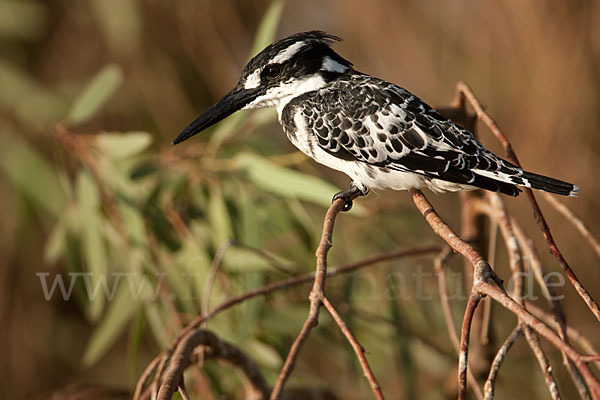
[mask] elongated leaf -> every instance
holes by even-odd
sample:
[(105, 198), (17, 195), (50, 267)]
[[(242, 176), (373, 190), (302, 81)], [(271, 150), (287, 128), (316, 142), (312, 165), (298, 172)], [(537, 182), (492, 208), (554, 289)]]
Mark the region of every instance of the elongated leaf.
[(150, 133), (138, 131), (139, 132), (115, 133), (102, 133), (97, 135), (96, 144), (100, 150), (109, 156), (115, 158), (125, 158), (139, 153), (147, 148), (152, 142), (153, 137)]
[(274, 40), (277, 28), (279, 24), (284, 5), (285, 4), (283, 0), (273, 0), (264, 15), (262, 19), (256, 34), (251, 54), (251, 57), (255, 55)]
[(21, 39), (33, 39), (38, 37), (43, 34), (48, 15), (44, 6), (33, 1), (25, 0), (6, 0), (0, 2), (0, 35), (7, 36), (11, 36)]
[[(142, 300), (149, 294), (146, 292), (142, 292), (141, 297), (136, 299), (138, 293), (133, 293), (132, 286), (123, 280), (131, 276), (123, 276), (114, 297), (110, 302), (105, 316), (102, 321), (93, 334), (86, 348), (82, 361), (85, 366), (89, 366), (97, 362), (106, 352), (124, 330), (127, 323), (143, 303)], [(148, 284), (143, 284), (142, 288), (149, 288)]]
[(216, 186), (211, 189), (208, 207), (208, 216), (211, 228), (213, 245), (218, 248), (227, 240), (232, 238), (233, 233), (231, 221), (223, 195), (220, 187)]
[[(7, 111), (14, 113), (18, 118), (20, 122), (37, 130), (42, 130), (46, 129), (64, 115), (69, 108), (62, 98), (52, 91), (47, 88), (33, 76), (7, 62), (0, 59), (0, 105)], [(5, 126), (0, 129), (5, 130)]]
[(255, 339), (249, 339), (245, 344), (245, 349), (254, 360), (261, 365), (273, 369), (277, 369), (281, 366), (283, 361), (280, 355), (273, 347)]
[(53, 168), (35, 149), (25, 142), (12, 135), (11, 140), (1, 140), (0, 145), (0, 166), (11, 182), (16, 187), (31, 201), (38, 207), (57, 217), (61, 214), (66, 204), (66, 199), (61, 187), (58, 177)]
[[(265, 13), (258, 28), (250, 55), (250, 57), (255, 55), (274, 40), (277, 28), (279, 24), (284, 5), (284, 0), (274, 0)], [(249, 113), (245, 112), (238, 112), (228, 118), (220, 124), (213, 134), (210, 140), (210, 148), (213, 149), (217, 148), (229, 137), (234, 133), (237, 129), (248, 117)], [(272, 115), (270, 112), (266, 115)]]
[(44, 254), (44, 261), (47, 263), (52, 264), (65, 254), (67, 243), (67, 233), (66, 214), (63, 214), (52, 230), (45, 245)]
[(245, 272), (254, 271), (258, 271), (272, 269), (272, 263), (263, 257), (248, 249), (236, 247), (231, 247), (225, 254), (223, 258), (223, 264), (227, 270), (232, 270)]
[(89, 303), (89, 316), (94, 321), (100, 317), (106, 300), (105, 289), (104, 283), (107, 282), (108, 264), (106, 246), (101, 233), (101, 224), (99, 212), (100, 200), (100, 196), (92, 177), (86, 170), (82, 170), (78, 176), (77, 185), (77, 190), (79, 206), (79, 217), (82, 222), (83, 231), (82, 242), (83, 259), (85, 260), (85, 264), (86, 272), (90, 273), (89, 277), (87, 291)]
[(116, 90), (123, 80), (123, 73), (120, 67), (114, 64), (109, 64), (100, 70), (75, 101), (67, 117), (67, 121), (72, 125), (82, 124), (94, 116)]
[(239, 163), (247, 172), (250, 180), (261, 188), (283, 196), (296, 198), (308, 201), (328, 207), (331, 203), (331, 199), (334, 194), (339, 191), (336, 187), (318, 178), (289, 169), (278, 166), (263, 158), (249, 153), (241, 153), (235, 158)]

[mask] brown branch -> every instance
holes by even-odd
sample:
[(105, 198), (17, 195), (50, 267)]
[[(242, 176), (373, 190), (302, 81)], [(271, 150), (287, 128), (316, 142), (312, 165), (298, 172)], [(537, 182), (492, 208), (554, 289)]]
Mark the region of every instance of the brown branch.
[(371, 369), (365, 356), (365, 350), (356, 339), (351, 331), (344, 322), (333, 306), (326, 297), (322, 298), (323, 305), (331, 315), (336, 323), (351, 345), (361, 365), (364, 374), (367, 379), (376, 398), (381, 400), (384, 398), (379, 385)]
[[(474, 271), (473, 276), (473, 281), (477, 282), (490, 279), (502, 288), (502, 281), (493, 271), (485, 260), (477, 253), (473, 247), (464, 241), (454, 233), (450, 227), (438, 216), (435, 210), (419, 189), (410, 189), (409, 193), (418, 210), (419, 210), (435, 233), (448, 243), (451, 248), (465, 257), (473, 266)], [(468, 364), (468, 354), (463, 348), (463, 343), (468, 344), (468, 334), (474, 313), (470, 313), (467, 320), (463, 320), (463, 328), (461, 332), (461, 341), (459, 361), (459, 398), (461, 395), (461, 391), (465, 390), (467, 382)], [(448, 305), (444, 312), (447, 323), (451, 322), (451, 312)], [(467, 307), (467, 311), (474, 311), (477, 304), (470, 300), (470, 306)], [(445, 281), (440, 283), (441, 294), (445, 292)]]
[[(549, 247), (550, 252), (557, 260), (563, 269), (569, 280), (588, 307), (600, 322), (600, 308), (596, 302), (582, 284), (563, 256), (555, 242), (537, 201), (531, 189), (524, 188), (531, 205), (537, 222)], [(508, 158), (511, 162), (520, 167), (521, 165), (509, 141), (499, 128), (493, 119), (483, 109), (482, 105), (469, 87), (461, 81), (457, 85), (457, 91), (463, 95), (473, 108), (478, 118), (489, 127), (492, 132), (504, 147)]]
[[(434, 231), (448, 243), (453, 249), (469, 259), (475, 267), (474, 280), (472, 292), (481, 295), (488, 295), (512, 312), (523, 322), (545, 338), (558, 349), (563, 352), (574, 362), (581, 372), (594, 398), (600, 398), (600, 384), (593, 375), (579, 353), (563, 340), (551, 329), (533, 316), (529, 312), (508, 296), (501, 285), (501, 281), (477, 252), (470, 246), (459, 238), (439, 217), (431, 205), (419, 190), (411, 189), (409, 192), (418, 208)], [(459, 388), (464, 387), (463, 381), (467, 379), (463, 368), (459, 368)], [(474, 308), (475, 300), (470, 300), (471, 307), (467, 309), (467, 313)], [(463, 333), (470, 323), (465, 319), (463, 326)], [(460, 358), (461, 367), (467, 364), (467, 359)], [(461, 351), (462, 343), (467, 341), (461, 341)]]
[[(525, 234), (517, 222), (508, 215), (500, 196), (494, 193), (488, 194), (489, 202), (476, 201), (472, 203), (475, 209), (486, 214), (490, 218), (500, 224), (511, 260), (518, 262), (518, 275), (516, 275), (515, 283), (521, 282), (524, 269), (522, 260), (521, 249), (523, 249), (530, 262), (531, 268), (544, 296), (548, 301), (554, 314), (554, 319), (558, 326), (558, 335), (568, 344), (566, 320), (562, 306), (553, 289), (545, 280), (546, 273), (538, 256), (534, 244)], [(538, 339), (533, 337), (528, 327), (524, 327), (526, 339), (538, 361), (541, 370), (544, 375), (549, 390), (553, 398), (559, 398), (557, 387), (551, 372), (550, 364), (541, 347)], [(583, 399), (589, 398), (589, 393), (581, 375), (573, 363), (566, 355), (562, 353), (563, 362), (580, 394)], [(519, 303), (524, 306), (523, 292), (515, 293), (514, 298), (518, 299)]]
[(209, 309), (209, 306), (212, 289), (217, 273), (221, 265), (223, 257), (227, 251), (234, 243), (233, 239), (229, 238), (225, 242), (221, 244), (215, 255), (211, 264), (208, 277), (206, 282), (204, 288), (201, 304), (201, 309), (202, 315), (206, 315)]
[(600, 240), (594, 235), (581, 218), (578, 217), (569, 207), (552, 195), (548, 193), (544, 193), (544, 198), (560, 213), (575, 226), (580, 233), (588, 242), (598, 257), (600, 257)]
[(479, 273), (485, 275), (485, 279), (490, 278), (500, 285), (502, 284), (502, 280), (493, 272), (486, 261), (476, 252), (474, 248), (463, 240), (444, 222), (440, 218), (431, 204), (425, 197), (421, 191), (417, 189), (409, 189), (409, 193), (418, 210), (419, 210), (435, 233), (443, 239), (452, 249), (465, 257), (473, 266), (476, 274)]
[(196, 349), (200, 346), (205, 347), (204, 353), (209, 357), (223, 359), (240, 369), (249, 382), (253, 392), (257, 392), (261, 394), (262, 398), (266, 398), (269, 394), (270, 390), (264, 378), (253, 360), (240, 350), (228, 343), (221, 340), (210, 331), (202, 330), (193, 330), (186, 335), (178, 344), (170, 359), (165, 375), (161, 379), (158, 393), (157, 400), (170, 400), (176, 390), (183, 388), (183, 374), (186, 368), (191, 364), (197, 362), (199, 358), (197, 353), (192, 357)]
[(446, 260), (452, 253), (451, 247), (444, 247), (441, 253), (434, 259), (434, 266), (438, 280), (438, 288), (442, 310), (449, 336), (452, 344), (458, 356), (460, 350), (460, 343), (456, 331), (451, 307), (449, 301), (449, 296), (444, 265)]
[(477, 292), (491, 297), (507, 309), (516, 315), (520, 320), (546, 339), (555, 347), (566, 354), (575, 364), (582, 374), (587, 384), (594, 399), (600, 399), (600, 383), (594, 376), (584, 360), (583, 355), (579, 353), (572, 347), (562, 339), (549, 327), (543, 323), (512, 299), (503, 291), (485, 281), (481, 281), (476, 286)]
[[(154, 360), (148, 365), (138, 381), (135, 394), (133, 399), (139, 399), (143, 389), (146, 385), (149, 376), (159, 369), (155, 376), (159, 376), (163, 373), (158, 360), (165, 360), (183, 337), (193, 330), (201, 326), (203, 322), (214, 317), (221, 312), (245, 301), (258, 296), (265, 295), (291, 287), (307, 283), (314, 279), (315, 272), (306, 274), (265, 285), (229, 299), (220, 304), (209, 311), (205, 314), (198, 317), (192, 321), (182, 330), (174, 341), (170, 348), (156, 356)], [(405, 250), (400, 250), (371, 256), (359, 261), (341, 266), (329, 268), (327, 272), (327, 277), (332, 277), (349, 273), (359, 269), (375, 265), (379, 263), (407, 256), (419, 256), (440, 251), (440, 246), (430, 246), (413, 249)]]
[[(567, 326), (567, 335), (569, 339), (575, 343), (585, 352), (591, 354), (597, 354), (599, 353), (589, 339), (582, 333), (573, 327)], [(532, 302), (526, 302), (527, 309), (535, 316), (549, 326), (554, 325), (556, 330), (561, 329), (557, 326), (558, 323), (553, 315), (543, 310)]]
[(224, 341), (220, 340), (217, 346), (204, 347), (197, 349), (192, 353), (191, 362), (195, 364), (202, 363), (203, 358), (217, 359), (225, 361), (239, 369), (246, 379), (248, 386), (247, 392), (249, 391), (253, 395), (247, 395), (246, 398), (257, 398), (264, 399), (268, 398), (271, 389), (253, 359), (236, 347)]
[[(327, 264), (327, 254), (332, 245), (332, 235), (335, 219), (345, 204), (344, 199), (339, 199), (330, 206), (327, 212), (324, 220), (323, 229), (320, 242), (316, 252), (316, 268), (313, 286), (309, 296), (310, 304), (309, 313), (298, 336), (292, 345), (272, 391), (270, 399), (275, 400), (279, 398), (283, 390), (283, 388), (293, 369), (300, 350), (311, 331), (318, 323), (318, 314), (324, 295)], [(357, 197), (359, 195), (354, 195), (353, 199)]]
[(150, 377), (154, 374), (156, 370), (158, 365), (166, 355), (162, 353), (157, 357), (156, 357), (151, 361), (143, 372), (139, 379), (138, 379), (133, 397), (133, 399), (139, 399), (141, 396), (145, 388)]
[(59, 123), (54, 126), (53, 134), (67, 151), (68, 154), (75, 157), (88, 169), (98, 185), (102, 202), (108, 218), (119, 234), (122, 240), (127, 243), (128, 236), (123, 217), (118, 210), (115, 195), (108, 185), (100, 172), (96, 158), (90, 149), (90, 144), (96, 140), (96, 135), (85, 134), (76, 134), (69, 130), (65, 123)]
[[(459, 339), (457, 335), (451, 308), (449, 300), (449, 296), (444, 265), (446, 260), (452, 253), (451, 247), (444, 247), (438, 256), (434, 259), (434, 265), (438, 279), (438, 285), (440, 300), (445, 321), (449, 336), (457, 355), (457, 357), (461, 355)], [(470, 366), (470, 362), (468, 361), (467, 375), (468, 379), (467, 382), (471, 387), (478, 399), (483, 399), (483, 394)]]
[(517, 325), (509, 335), (497, 352), (492, 362), (489, 374), (484, 386), (485, 400), (493, 400), (495, 393), (495, 385), (499, 370), (508, 352), (519, 336), (523, 333), (521, 325)]
[(459, 400), (463, 400), (466, 398), (467, 376), (468, 352), (471, 325), (476, 308), (482, 298), (481, 294), (474, 292), (472, 292), (467, 303), (467, 306), (464, 315), (461, 331), (460, 351), (459, 360), (458, 376), (459, 376), (458, 396)]
[[(514, 282), (513, 298), (522, 306), (524, 306), (524, 287), (523, 276), (525, 269), (523, 262), (523, 258), (522, 251), (514, 231), (512, 221), (501, 198), (498, 194), (490, 192), (487, 197), (491, 206), (495, 208), (498, 214), (496, 221), (500, 228), (505, 243), (508, 250), (510, 268), (513, 274)], [(528, 327), (519, 322), (528, 344), (535, 356), (543, 375), (552, 400), (560, 400), (560, 394), (558, 390), (558, 386), (552, 372), (550, 362), (540, 344), (539, 339), (535, 333)]]

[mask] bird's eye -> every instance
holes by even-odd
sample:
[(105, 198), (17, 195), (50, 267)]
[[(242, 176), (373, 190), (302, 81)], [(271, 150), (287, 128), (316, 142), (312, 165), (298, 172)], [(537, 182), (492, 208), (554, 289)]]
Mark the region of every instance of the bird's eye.
[(282, 69), (280, 64), (269, 64), (264, 68), (262, 72), (262, 76), (269, 79), (275, 78), (279, 76), (282, 70)]

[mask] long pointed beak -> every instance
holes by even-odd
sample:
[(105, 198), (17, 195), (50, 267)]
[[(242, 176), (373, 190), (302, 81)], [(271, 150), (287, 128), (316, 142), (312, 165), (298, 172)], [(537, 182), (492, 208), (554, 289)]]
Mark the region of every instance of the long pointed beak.
[(215, 104), (196, 119), (175, 138), (171, 144), (175, 145), (191, 137), (222, 120), (245, 106), (256, 98), (259, 94), (256, 89), (248, 89), (236, 87)]

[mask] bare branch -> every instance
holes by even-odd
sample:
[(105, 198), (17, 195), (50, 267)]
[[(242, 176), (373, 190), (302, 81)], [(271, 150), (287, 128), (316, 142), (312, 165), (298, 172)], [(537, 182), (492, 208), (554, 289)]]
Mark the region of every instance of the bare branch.
[[(551, 253), (556, 258), (579, 295), (600, 322), (600, 308), (596, 302), (582, 284), (573, 271), (560, 251), (553, 238), (548, 225), (544, 217), (531, 189), (525, 188), (526, 193), (534, 212), (535, 218), (548, 244)], [(457, 85), (457, 91), (462, 94), (473, 108), (478, 118), (487, 125), (495, 136), (502, 144), (507, 154), (508, 159), (516, 165), (520, 167), (520, 163), (507, 138), (499, 128), (495, 122), (484, 110), (480, 102), (470, 88), (465, 84), (460, 81)]]
[(324, 306), (331, 315), (353, 348), (363, 370), (363, 372), (369, 383), (377, 399), (382, 399), (384, 398), (379, 385), (371, 369), (365, 356), (365, 350), (356, 339), (350, 329), (349, 329), (333, 306), (325, 296), (322, 300)]
[(253, 360), (234, 346), (221, 340), (210, 331), (202, 330), (193, 330), (186, 335), (179, 343), (170, 359), (168, 367), (165, 374), (160, 383), (157, 400), (166, 400), (170, 399), (176, 390), (183, 387), (183, 373), (188, 366), (199, 359), (197, 353), (193, 358), (192, 355), (196, 348), (200, 346), (206, 347), (205, 354), (209, 357), (223, 359), (239, 368), (244, 374), (252, 386), (253, 390), (261, 394), (261, 398), (267, 398), (270, 390), (264, 378)]
[(503, 291), (485, 281), (482, 281), (477, 284), (477, 291), (482, 294), (488, 295), (512, 312), (524, 323), (531, 327), (535, 331), (549, 341), (555, 347), (566, 354), (576, 365), (581, 372), (589, 388), (593, 398), (600, 398), (600, 384), (591, 372), (583, 358), (584, 356), (579, 353), (572, 347), (558, 336), (552, 329), (536, 318), (524, 308), (512, 299)]
[(600, 241), (591, 231), (583, 221), (583, 220), (576, 215), (569, 207), (559, 200), (554, 196), (548, 193), (544, 193), (544, 198), (558, 211), (568, 220), (573, 224), (583, 237), (587, 240), (594, 251), (599, 258), (600, 256)]
[[(514, 285), (513, 296), (520, 305), (524, 307), (524, 285), (523, 276), (525, 268), (523, 264), (523, 257), (521, 247), (515, 235), (511, 219), (502, 200), (498, 194), (490, 192), (487, 196), (492, 207), (496, 209), (498, 213), (497, 223), (499, 224), (504, 241), (508, 250), (510, 267), (512, 271), (514, 279)], [(558, 390), (558, 386), (552, 372), (550, 363), (540, 344), (537, 335), (527, 326), (523, 326), (522, 329), (525, 335), (526, 340), (537, 360), (543, 375), (550, 394), (553, 400), (560, 400), (561, 396)]]
[[(445, 247), (434, 260), (434, 264), (438, 279), (438, 285), (440, 300), (448, 333), (454, 348), (458, 357), (461, 353), (459, 339), (456, 332), (456, 327), (453, 320), (452, 311), (449, 301), (449, 296), (446, 279), (446, 275), (444, 265), (445, 261), (452, 253), (451, 247)], [(470, 362), (466, 362), (469, 366), (467, 369), (467, 382), (471, 387), (478, 399), (483, 399), (483, 394), (470, 366)]]
[(501, 346), (493, 359), (489, 374), (484, 386), (485, 400), (493, 400), (495, 393), (495, 384), (499, 370), (508, 352), (512, 346), (519, 337), (523, 333), (521, 325), (517, 325), (509, 335)]
[(461, 332), (459, 363), (458, 373), (459, 377), (458, 396), (459, 400), (464, 400), (466, 397), (467, 375), (468, 353), (470, 333), (471, 325), (476, 308), (482, 298), (481, 294), (474, 292), (472, 292), (469, 298), (465, 312), (462, 325)]
[[(344, 200), (338, 199), (331, 205), (326, 214), (324, 221), (322, 234), (320, 242), (316, 252), (317, 261), (313, 286), (309, 296), (310, 304), (309, 313), (305, 322), (301, 330), (293, 344), (281, 370), (271, 395), (270, 399), (274, 400), (278, 399), (282, 392), (283, 388), (293, 369), (300, 350), (304, 342), (308, 337), (312, 328), (317, 325), (319, 309), (324, 295), (327, 264), (327, 254), (332, 245), (332, 235), (335, 219), (345, 204)], [(358, 197), (357, 193), (352, 199)]]

